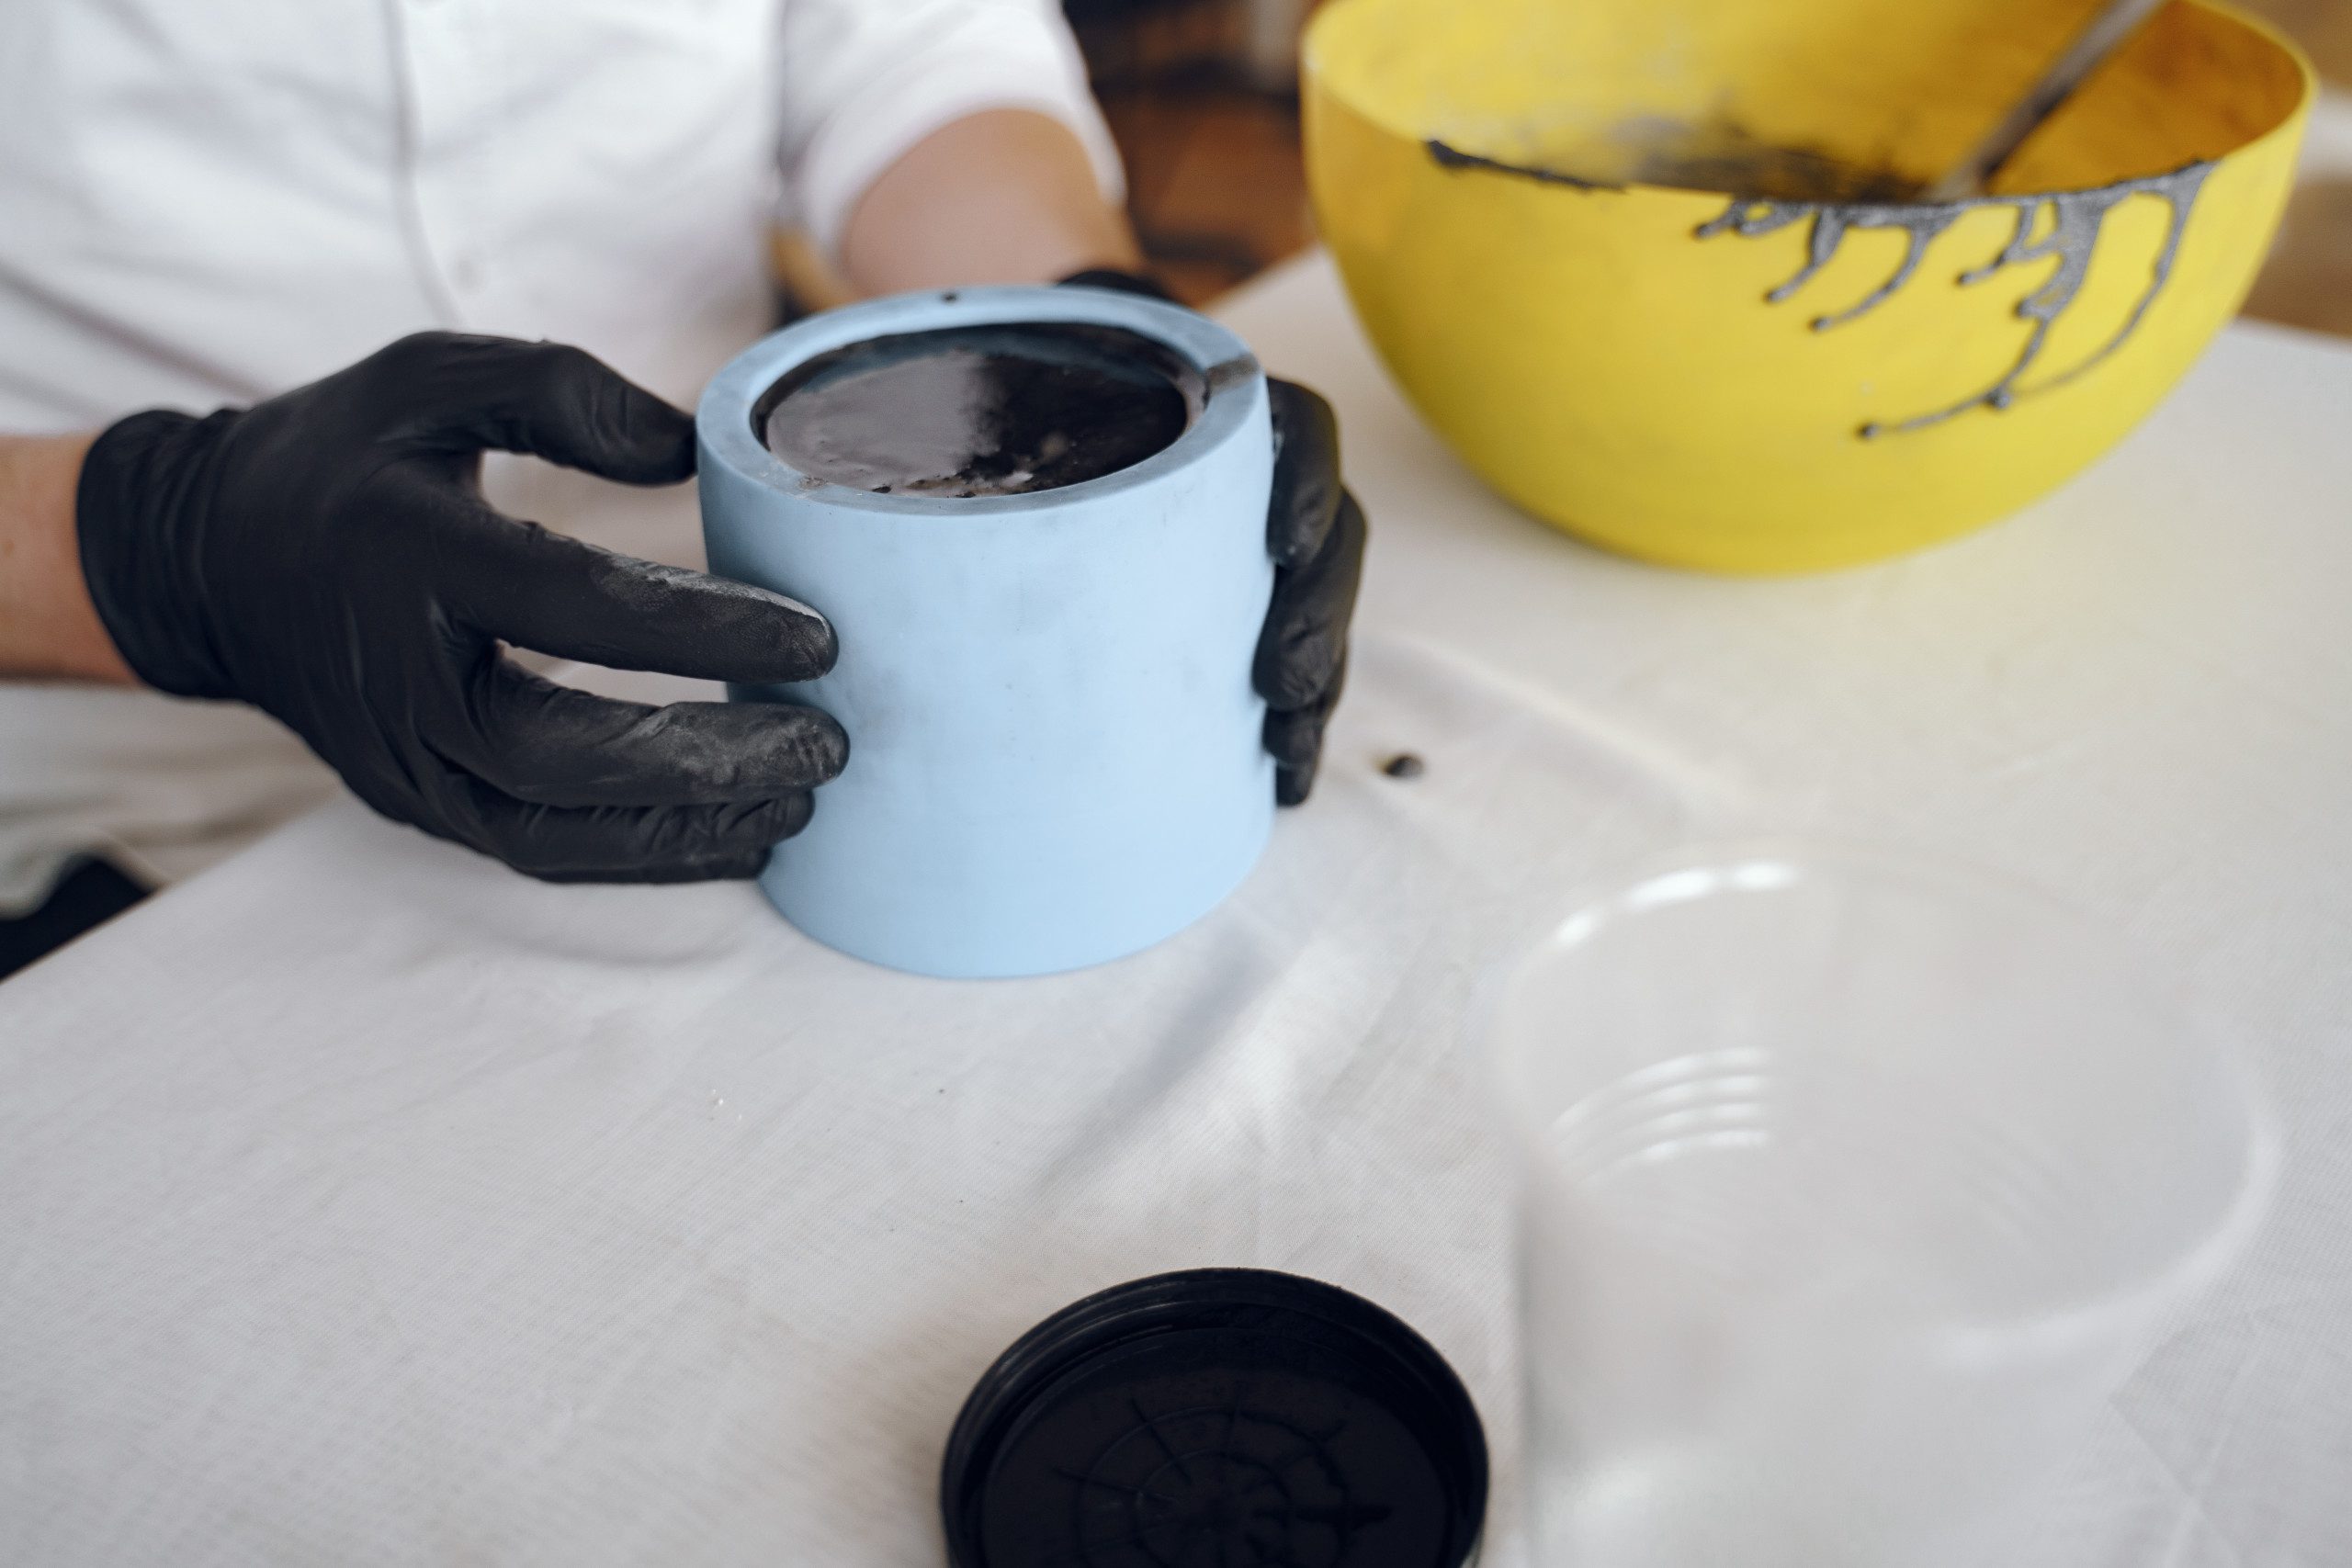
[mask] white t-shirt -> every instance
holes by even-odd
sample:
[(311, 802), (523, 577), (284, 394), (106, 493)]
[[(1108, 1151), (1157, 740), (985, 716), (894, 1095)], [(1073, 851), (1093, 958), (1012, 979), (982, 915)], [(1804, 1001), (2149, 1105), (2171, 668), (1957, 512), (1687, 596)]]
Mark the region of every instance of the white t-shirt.
[[(434, 326), (575, 343), (684, 406), (716, 367), (770, 322), (765, 234), (780, 215), (831, 247), (870, 180), (919, 139), (979, 108), (1029, 107), (1061, 118), (1091, 149), (1107, 196), (1118, 194), (1118, 163), (1057, 7), (1046, 0), (8, 0), (0, 28), (0, 433), (91, 429), (140, 408), (247, 402), (328, 373), (406, 332)], [(34, 903), (67, 854), (96, 848), (153, 877), (171, 878), (213, 860), (334, 787), (298, 743), (257, 714), (143, 694), (23, 684), (0, 687), (0, 914)], [(691, 547), (690, 502), (610, 492), (531, 464), (492, 474), (501, 502), (614, 545), (674, 557)]]

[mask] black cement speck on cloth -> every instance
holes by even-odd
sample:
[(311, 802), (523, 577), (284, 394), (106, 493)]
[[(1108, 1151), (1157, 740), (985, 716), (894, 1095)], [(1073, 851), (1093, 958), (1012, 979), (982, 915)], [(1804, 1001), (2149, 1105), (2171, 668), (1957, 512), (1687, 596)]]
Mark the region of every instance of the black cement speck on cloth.
[(1132, 467), (1175, 443), (1199, 413), (1205, 395), (1202, 373), (1167, 347), (1125, 329), (1073, 321), (962, 326), (878, 337), (817, 355), (778, 381), (754, 407), (754, 429), (770, 450), (805, 474), (873, 492), (969, 497), (1026, 493), (1084, 482)]

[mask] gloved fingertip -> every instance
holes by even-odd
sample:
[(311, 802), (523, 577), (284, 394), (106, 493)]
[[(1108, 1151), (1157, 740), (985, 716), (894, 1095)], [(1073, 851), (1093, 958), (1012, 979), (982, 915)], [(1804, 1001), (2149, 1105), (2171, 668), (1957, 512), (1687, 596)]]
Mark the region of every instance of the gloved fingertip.
[(696, 467), (694, 416), (631, 381), (594, 355), (575, 345), (543, 342), (523, 348), (521, 363), (531, 367), (518, 408), (521, 440), (508, 444), (619, 482), (655, 485), (679, 482), (691, 476)]
[(811, 795), (804, 792), (786, 796), (777, 815), (775, 825), (779, 829), (775, 842), (796, 836), (808, 826), (814, 815), (814, 801)]
[(1328, 627), (1318, 626), (1294, 632), (1274, 641), (1259, 663), (1254, 684), (1274, 713), (1288, 713), (1311, 707), (1327, 691), (1340, 660), (1339, 643)]
[(620, 390), (607, 404), (599, 428), (610, 460), (609, 477), (634, 483), (655, 485), (680, 483), (695, 475), (697, 459), (695, 416), (627, 382), (616, 382)]
[(740, 596), (741, 606), (712, 606), (747, 617), (729, 634), (729, 645), (741, 648), (743, 668), (729, 676), (751, 683), (788, 684), (816, 679), (832, 671), (842, 652), (839, 636), (831, 622), (813, 607), (781, 594), (730, 581), (724, 592)]
[(673, 886), (718, 881), (741, 881), (756, 879), (765, 868), (771, 854), (766, 848), (712, 856), (661, 862), (643, 865), (619, 875), (593, 877), (584, 880), (619, 881), (641, 885)]
[(1314, 760), (1301, 765), (1278, 764), (1276, 771), (1276, 799), (1279, 807), (1291, 807), (1304, 804), (1311, 794), (1318, 765)]
[(1272, 494), (1268, 523), (1268, 551), (1277, 567), (1294, 571), (1309, 564), (1320, 554), (1333, 532), (1341, 495), (1336, 473), (1284, 468), (1278, 470)]
[(757, 879), (765, 869), (771, 857), (770, 851), (759, 849), (708, 863), (707, 879), (717, 881), (749, 881)]
[(1337, 420), (1329, 401), (1317, 391), (1298, 382), (1277, 376), (1267, 377), (1271, 411), (1279, 434), (1286, 438), (1306, 431), (1337, 449)]
[(1269, 713), (1262, 733), (1262, 747), (1283, 766), (1311, 766), (1319, 753), (1327, 714), (1318, 708), (1292, 713)]
[(812, 784), (821, 784), (838, 777), (846, 768), (851, 753), (851, 741), (847, 731), (833, 716), (820, 710), (810, 709), (807, 728)]
[(809, 609), (803, 616), (797, 632), (798, 641), (796, 649), (814, 678), (829, 673), (838, 662), (841, 648), (838, 634), (831, 622), (820, 613)]
[(848, 764), (851, 749), (850, 738), (837, 720), (820, 710), (797, 705), (755, 701), (733, 705), (749, 728), (738, 732), (744, 757), (734, 776), (740, 784), (757, 792), (759, 800), (772, 799), (786, 793), (800, 794), (837, 778)]
[(808, 792), (796, 790), (772, 798), (744, 804), (729, 812), (719, 832), (730, 853), (765, 852), (768, 848), (802, 831), (813, 816), (813, 800)]

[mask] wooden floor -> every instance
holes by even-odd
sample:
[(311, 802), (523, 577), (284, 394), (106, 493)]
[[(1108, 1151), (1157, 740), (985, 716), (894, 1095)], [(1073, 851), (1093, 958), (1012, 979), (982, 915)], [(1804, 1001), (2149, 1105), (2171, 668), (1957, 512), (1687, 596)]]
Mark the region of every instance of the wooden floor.
[[(1233, 38), (1232, 8), (1216, 0), (1148, 6), (1144, 23), (1081, 28), (1103, 106), (1128, 164), (1134, 218), (1156, 267), (1188, 301), (1202, 302), (1312, 243), (1294, 98), (1252, 90), (1235, 71), (1214, 63)], [(2352, 337), (2352, 150), (2340, 166), (2312, 165), (2247, 310), (2251, 315)], [(2302, 43), (2334, 86), (2339, 124), (2352, 119), (2352, 0), (2240, 0), (2279, 24)]]

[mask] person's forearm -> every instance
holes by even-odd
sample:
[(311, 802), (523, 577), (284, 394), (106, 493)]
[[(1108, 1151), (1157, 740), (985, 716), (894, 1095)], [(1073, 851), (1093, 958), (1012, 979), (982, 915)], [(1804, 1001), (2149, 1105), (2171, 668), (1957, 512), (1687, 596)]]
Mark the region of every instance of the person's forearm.
[(1125, 216), (1102, 199), (1091, 159), (1076, 136), (1060, 121), (1034, 110), (989, 110), (955, 120), (915, 145), (878, 176), (854, 209), (842, 243), (842, 271), (851, 287), (869, 295), (959, 284), (1051, 281), (1089, 267), (1138, 269), (1141, 256)]
[(75, 491), (83, 460), (93, 436), (22, 437), (0, 435), (0, 677), (82, 679), (128, 684), (135, 682), (97, 616), (85, 582), (75, 529)]

